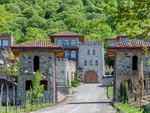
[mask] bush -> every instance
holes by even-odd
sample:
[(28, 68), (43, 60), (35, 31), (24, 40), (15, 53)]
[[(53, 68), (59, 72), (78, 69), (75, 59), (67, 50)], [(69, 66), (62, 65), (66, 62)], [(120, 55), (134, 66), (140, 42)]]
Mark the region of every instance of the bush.
[(80, 83), (81, 82), (81, 78), (77, 78), (74, 80), (76, 80)]
[(111, 75), (111, 73), (109, 72), (105, 72), (105, 75)]
[(71, 82), (72, 86), (73, 87), (77, 87), (81, 82), (81, 78), (77, 78)]

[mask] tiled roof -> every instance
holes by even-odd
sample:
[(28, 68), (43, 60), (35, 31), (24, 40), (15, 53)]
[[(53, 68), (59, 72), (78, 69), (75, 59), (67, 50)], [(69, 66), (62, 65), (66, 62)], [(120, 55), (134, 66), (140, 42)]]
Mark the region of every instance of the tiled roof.
[(62, 47), (58, 45), (53, 43), (43, 41), (37, 40), (35, 41), (33, 41), (19, 44), (12, 46), (13, 47), (33, 47), (31, 48), (38, 47), (55, 47), (53, 48), (58, 47)]
[(121, 49), (128, 48), (143, 48), (144, 44), (145, 45), (148, 47), (150, 47), (150, 42), (146, 42), (139, 40), (138, 40), (132, 39), (134, 40), (129, 40), (124, 42), (116, 43), (109, 46), (108, 47), (109, 49), (113, 48), (114, 49), (118, 49), (116, 48), (120, 49), (123, 48)]
[(63, 31), (55, 34), (49, 35), (52, 36), (83, 36), (83, 35), (70, 31)]
[(53, 43), (43, 41), (37, 40), (35, 41), (33, 41), (19, 44), (12, 46), (11, 45), (11, 49), (15, 56), (19, 56), (20, 51), (25, 50), (39, 50), (54, 51), (52, 52), (56, 53), (56, 57), (60, 57), (64, 56), (64, 51), (63, 53), (64, 50), (61, 46)]

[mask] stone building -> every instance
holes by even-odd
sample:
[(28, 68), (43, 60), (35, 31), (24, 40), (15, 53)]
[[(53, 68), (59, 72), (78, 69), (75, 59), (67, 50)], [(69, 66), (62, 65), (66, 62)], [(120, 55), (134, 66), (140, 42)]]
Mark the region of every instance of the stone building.
[(89, 38), (86, 43), (80, 43), (79, 46), (79, 57), (78, 66), (82, 71), (82, 79), (84, 83), (101, 83), (102, 81), (102, 77), (104, 74), (104, 49), (103, 45), (104, 46), (102, 42), (98, 42), (98, 40), (93, 40), (92, 42)]
[[(80, 77), (81, 75), (82, 80), (86, 83), (96, 83), (100, 82), (101, 84), (101, 79), (104, 74), (104, 56), (103, 43), (98, 42), (97, 40), (92, 41), (88, 40), (84, 45), (84, 35), (79, 34), (74, 32), (68, 31), (63, 31), (58, 33), (50, 35), (51, 41), (53, 43), (55, 43), (64, 47), (64, 52), (65, 56), (64, 57), (75, 62), (77, 67), (78, 76)], [(59, 62), (62, 63), (58, 65), (59, 69), (64, 70), (66, 70), (65, 67), (63, 67), (61, 66), (65, 64), (63, 62)], [(62, 76), (61, 70), (59, 73), (59, 76)], [(92, 54), (88, 54), (89, 51)]]
[(81, 42), (84, 42), (84, 35), (79, 34), (74, 32), (68, 31), (64, 31), (54, 34), (50, 35), (51, 42), (54, 43), (55, 43), (62, 46), (64, 48), (64, 52), (65, 56), (63, 57), (70, 59), (68, 60), (72, 60), (76, 62), (77, 65), (78, 61), (78, 52), (79, 48), (78, 44)]
[[(114, 69), (114, 98), (116, 99), (117, 97), (119, 85), (121, 78), (123, 77), (127, 78), (132, 77), (132, 85), (133, 89), (132, 92), (133, 92), (137, 78), (139, 74), (140, 66), (140, 62), (143, 61), (143, 66), (145, 79), (144, 82), (146, 91), (145, 94), (150, 94), (150, 77), (149, 79), (150, 71), (150, 66), (148, 62), (150, 57), (149, 49), (150, 47), (150, 42), (147, 42), (139, 40), (129, 40), (127, 41), (118, 43), (108, 46), (108, 55), (109, 57), (113, 57), (115, 60)], [(148, 54), (146, 57), (143, 50), (143, 45), (146, 45), (148, 48)]]
[(58, 58), (56, 62), (57, 66), (57, 75), (60, 75), (57, 77), (58, 81), (58, 85), (61, 86), (66, 86), (71, 85), (71, 81), (74, 80), (76, 71), (76, 63), (74, 61), (70, 60), (69, 60), (66, 58)]
[(5, 66), (10, 63), (6, 57), (4, 56), (7, 55), (7, 51), (14, 43), (14, 39), (12, 35), (10, 34), (4, 33), (0, 33), (0, 78), (7, 78), (8, 76), (2, 74), (1, 71), (3, 70), (1, 70), (3, 66)]
[[(111, 37), (106, 38), (105, 41), (108, 45), (110, 45), (121, 42), (123, 42), (133, 39), (124, 34), (121, 35), (119, 35)], [(142, 39), (137, 39), (143, 41), (150, 42), (150, 39), (146, 38), (140, 38)], [(148, 34), (149, 36), (150, 34), (150, 33)]]
[(63, 55), (63, 48), (60, 46), (59, 45), (43, 41), (32, 41), (30, 42), (23, 43), (16, 45), (12, 46), (11, 48), (13, 52), (16, 57), (19, 57), (19, 61), (18, 80), (18, 94), (20, 99), (22, 100), (26, 97), (25, 96), (26, 91), (30, 90), (30, 89), (32, 86), (33, 73), (39, 70), (40, 71), (42, 72), (42, 79), (40, 82), (40, 84), (44, 85), (44, 95), (47, 96), (48, 101), (57, 101), (56, 82), (56, 57), (62, 57)]

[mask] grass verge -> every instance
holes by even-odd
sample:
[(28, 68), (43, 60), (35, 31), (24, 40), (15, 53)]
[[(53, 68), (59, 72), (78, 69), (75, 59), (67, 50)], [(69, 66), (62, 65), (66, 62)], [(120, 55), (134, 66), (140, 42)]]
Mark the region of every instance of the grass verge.
[[(16, 108), (18, 109), (15, 108), (17, 107), (9, 106), (8, 108), (8, 112), (7, 113), (23, 113), (33, 111), (39, 110), (38, 109), (50, 106), (56, 105), (57, 104), (52, 102), (50, 103), (45, 103), (36, 105), (38, 104), (30, 105), (32, 104), (26, 104), (26, 107), (25, 105), (21, 107), (20, 106)], [(2, 113), (6, 113), (6, 107), (4, 105), (2, 108)]]
[(107, 89), (108, 91), (108, 95), (111, 100), (113, 97), (113, 86), (109, 86)]

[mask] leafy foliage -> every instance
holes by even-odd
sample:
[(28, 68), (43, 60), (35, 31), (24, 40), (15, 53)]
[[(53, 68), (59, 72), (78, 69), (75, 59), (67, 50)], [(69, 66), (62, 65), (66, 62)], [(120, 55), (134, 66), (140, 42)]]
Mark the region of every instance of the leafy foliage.
[(18, 71), (18, 60), (19, 62), (18, 58), (15, 58), (14, 54), (10, 51), (12, 50), (4, 50), (4, 57), (6, 57), (8, 61), (8, 64), (4, 65), (2, 68), (2, 73), (5, 74), (7, 73), (10, 77), (11, 79), (11, 81), (17, 81)]
[[(96, 38), (103, 42), (106, 37), (110, 37), (114, 35), (119, 35), (124, 33), (137, 38), (145, 37), (150, 30), (150, 11), (149, 13), (150, 5), (150, 1), (148, 0), (91, 0), (0, 0), (0, 33), (12, 33), (15, 39), (15, 43), (19, 43), (34, 40), (44, 40), (49, 41), (49, 35), (60, 31), (69, 30), (83, 34), (84, 34), (86, 39), (89, 38), (95, 39)], [(112, 59), (107, 59), (107, 64), (112, 63)], [(136, 31), (142, 31), (137, 33)]]
[(39, 98), (43, 96), (42, 91), (44, 90), (44, 86), (43, 85), (39, 85), (40, 80), (42, 80), (41, 75), (43, 73), (36, 71), (38, 72), (35, 72), (32, 84), (33, 84), (32, 92), (33, 98), (33, 102), (37, 102)]

